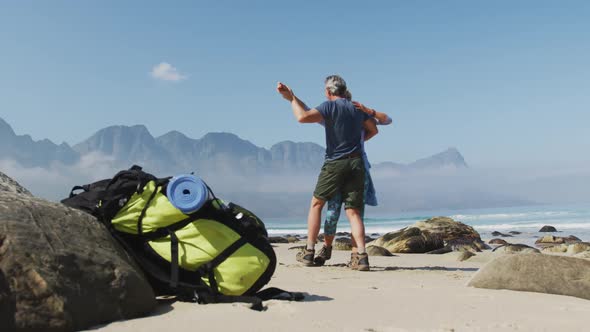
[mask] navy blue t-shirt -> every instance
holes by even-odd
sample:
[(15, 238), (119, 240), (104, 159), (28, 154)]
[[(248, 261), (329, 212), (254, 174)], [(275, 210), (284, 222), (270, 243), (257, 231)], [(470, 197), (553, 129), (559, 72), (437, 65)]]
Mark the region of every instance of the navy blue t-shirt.
[(349, 154), (357, 152), (362, 153), (362, 147), (361, 142), (363, 127), (363, 122), (369, 118), (369, 116), (355, 108), (353, 104), (348, 99), (340, 98), (333, 101), (327, 101), (315, 108), (321, 113), (324, 121), (326, 140), (326, 151), (325, 160), (335, 160)]

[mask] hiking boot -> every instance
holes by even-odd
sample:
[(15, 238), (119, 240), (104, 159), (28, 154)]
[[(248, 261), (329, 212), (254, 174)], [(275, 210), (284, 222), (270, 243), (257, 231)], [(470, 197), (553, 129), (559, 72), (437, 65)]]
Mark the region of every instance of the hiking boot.
[(352, 253), (351, 256), (351, 262), (350, 260), (349, 266), (352, 270), (365, 271), (369, 271), (370, 269), (369, 265), (368, 254), (366, 253), (360, 254), (356, 253)]
[(306, 266), (313, 266), (314, 264), (314, 260), (315, 250), (302, 249), (301, 251), (297, 253), (296, 258), (296, 260), (302, 263)]
[(325, 244), (320, 250), (318, 254), (314, 259), (315, 264), (319, 266), (320, 266), (324, 265), (325, 261), (329, 260), (331, 257), (332, 250), (332, 246), (327, 247)]

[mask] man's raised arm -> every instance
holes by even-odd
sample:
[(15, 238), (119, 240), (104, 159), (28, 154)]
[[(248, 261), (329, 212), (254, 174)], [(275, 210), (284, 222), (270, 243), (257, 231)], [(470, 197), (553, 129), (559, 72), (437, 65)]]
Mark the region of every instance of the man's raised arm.
[(322, 122), (323, 118), (321, 114), (318, 110), (314, 109), (308, 110), (308, 107), (300, 99), (295, 96), (293, 92), (288, 86), (284, 84), (279, 82), (277, 86), (277, 90), (284, 98), (290, 102), (294, 115), (299, 123), (317, 123)]

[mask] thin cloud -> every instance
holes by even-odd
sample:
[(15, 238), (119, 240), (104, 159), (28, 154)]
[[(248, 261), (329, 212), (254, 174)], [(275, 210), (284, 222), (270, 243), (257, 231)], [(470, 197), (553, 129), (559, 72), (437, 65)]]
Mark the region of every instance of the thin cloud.
[(170, 81), (175, 81), (175, 82), (183, 80), (187, 78), (186, 76), (181, 74), (175, 67), (170, 64), (166, 62), (162, 62), (157, 65), (153, 67), (151, 73), (150, 73), (152, 77), (159, 80)]

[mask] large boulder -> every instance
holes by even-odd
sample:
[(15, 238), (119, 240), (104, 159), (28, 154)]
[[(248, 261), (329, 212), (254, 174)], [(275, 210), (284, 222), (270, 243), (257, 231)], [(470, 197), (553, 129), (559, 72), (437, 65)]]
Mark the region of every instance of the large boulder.
[(111, 236), (107, 229), (93, 217), (83, 212), (27, 195), (4, 190), (0, 194), (0, 316), (1, 322), (13, 322), (17, 331), (71, 331), (83, 329), (102, 323), (142, 316), (155, 309), (156, 303), (154, 293), (146, 279), (132, 260)]
[(384, 235), (371, 243), (372, 245), (381, 246), (393, 253), (424, 253), (428, 252), (441, 253), (466, 250), (477, 251), (491, 248), (481, 240), (479, 234), (471, 227), (462, 223), (446, 217), (436, 217), (424, 221), (420, 221), (411, 226), (395, 232), (391, 232)]
[(535, 245), (542, 248), (563, 244), (571, 244), (576, 243), (582, 241), (580, 239), (572, 235), (571, 235), (567, 237), (561, 237), (550, 235), (546, 235), (536, 240)]
[(573, 257), (546, 255), (522, 254), (524, 255), (507, 255), (501, 256), (488, 263), (473, 276), (468, 285), (474, 287), (492, 289), (503, 289), (544, 293), (573, 296), (590, 300), (590, 261)]
[(556, 228), (554, 226), (546, 225), (542, 227), (539, 231), (540, 232), (557, 232)]
[(567, 254), (572, 255), (574, 255), (585, 251), (589, 251), (590, 249), (590, 243), (586, 242), (580, 242), (578, 243), (570, 244), (567, 248)]
[(393, 256), (393, 254), (386, 249), (382, 247), (370, 245), (366, 248), (368, 256)]
[(505, 244), (507, 245), (502, 245), (493, 249), (492, 251), (498, 253), (505, 253), (509, 254), (520, 253), (518, 254), (525, 253), (530, 253), (537, 254), (541, 252), (538, 249), (528, 246), (524, 244)]

